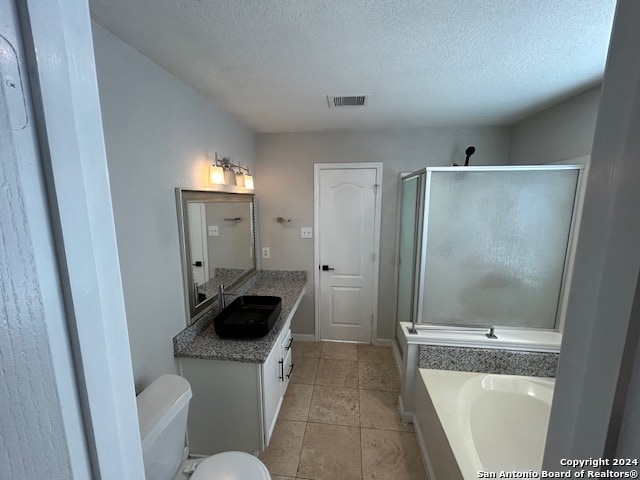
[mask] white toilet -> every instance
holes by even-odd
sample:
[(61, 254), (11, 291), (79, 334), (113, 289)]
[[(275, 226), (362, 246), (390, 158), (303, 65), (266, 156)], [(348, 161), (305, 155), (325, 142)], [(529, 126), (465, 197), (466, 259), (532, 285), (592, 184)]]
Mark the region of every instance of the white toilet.
[[(151, 480), (173, 480), (180, 470), (184, 458), (186, 458), (185, 437), (189, 402), (192, 396), (191, 388), (187, 380), (179, 376), (166, 374), (161, 376), (145, 389), (136, 397), (146, 479)], [(270, 480), (271, 478), (265, 465), (253, 455), (243, 452), (230, 451), (217, 454), (200, 460), (189, 480)]]

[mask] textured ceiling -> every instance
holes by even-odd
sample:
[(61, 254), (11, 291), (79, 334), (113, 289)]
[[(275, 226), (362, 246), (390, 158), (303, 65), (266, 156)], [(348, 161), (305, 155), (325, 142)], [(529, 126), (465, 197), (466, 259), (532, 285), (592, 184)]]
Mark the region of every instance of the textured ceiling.
[[(603, 72), (616, 0), (407, 0), (403, 1), (361, 0), (90, 0), (93, 19), (187, 84), (233, 114), (256, 132), (279, 132), (459, 125), (507, 125), (600, 82)], [(326, 95), (371, 95), (365, 108), (327, 108)]]

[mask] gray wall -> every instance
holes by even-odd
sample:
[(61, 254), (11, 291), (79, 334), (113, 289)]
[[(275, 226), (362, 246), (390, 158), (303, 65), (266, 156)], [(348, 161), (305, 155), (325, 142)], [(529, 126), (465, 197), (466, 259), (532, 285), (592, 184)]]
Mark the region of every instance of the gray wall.
[(204, 154), (230, 157), (235, 163), (254, 166), (255, 148), (253, 132), (100, 26), (93, 23), (95, 53), (106, 146), (133, 367), (137, 392), (159, 375), (176, 371), (171, 338), (186, 325), (175, 195), (174, 187), (209, 188), (207, 181), (209, 163)]
[(590, 154), (592, 145), (600, 96), (600, 85), (527, 118), (513, 125), (511, 131), (511, 138), (509, 154), (509, 163), (516, 165), (539, 164), (548, 163)]
[[(414, 171), (429, 166), (441, 166), (464, 162), (466, 148), (473, 144), (477, 150), (470, 163), (477, 165), (506, 165), (509, 145), (509, 129), (500, 127), (460, 128), (431, 128), (395, 131), (327, 132), (292, 134), (259, 134), (256, 139), (257, 159), (256, 189), (258, 196), (261, 245), (271, 247), (271, 259), (261, 259), (262, 269), (301, 269), (309, 272), (307, 292), (292, 326), (293, 333), (314, 335), (314, 263), (313, 240), (300, 238), (300, 226), (313, 226), (314, 216), (313, 196), (315, 163), (350, 162), (384, 162), (383, 176), (379, 298), (377, 339), (391, 339), (394, 335), (394, 268), (396, 230), (398, 173)], [(291, 224), (280, 224), (275, 221), (278, 216), (292, 218)]]

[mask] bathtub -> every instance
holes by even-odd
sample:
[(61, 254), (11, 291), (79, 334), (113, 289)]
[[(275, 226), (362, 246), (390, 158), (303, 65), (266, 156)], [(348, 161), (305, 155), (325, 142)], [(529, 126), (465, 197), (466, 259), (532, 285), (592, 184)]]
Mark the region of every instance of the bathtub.
[[(393, 345), (401, 374), (401, 392), (399, 398), (399, 408), (402, 419), (406, 422), (411, 422), (415, 411), (414, 394), (419, 375), (418, 368), (450, 370), (482, 371), (500, 374), (518, 375), (555, 376), (555, 367), (546, 360), (557, 359), (561, 346), (562, 334), (554, 331), (545, 331), (500, 327), (495, 328), (496, 339), (487, 338), (484, 332), (478, 331), (474, 332), (444, 331), (439, 330), (429, 331), (421, 331), (417, 334), (409, 333), (411, 323), (401, 322), (398, 326), (398, 346)], [(459, 362), (422, 362), (420, 349), (435, 347), (441, 349), (457, 348), (468, 349), (480, 349), (486, 352), (496, 352), (495, 357), (501, 359), (501, 363), (513, 368), (487, 368), (486, 361), (465, 366)], [(527, 367), (532, 366), (525, 361), (525, 356), (530, 359), (535, 356), (544, 356), (542, 360), (549, 364), (551, 368), (519, 368), (525, 363)]]
[(431, 480), (479, 479), (479, 472), (530, 472), (533, 479), (541, 468), (555, 379), (452, 371), (420, 369), (415, 391), (414, 427), (425, 465)]

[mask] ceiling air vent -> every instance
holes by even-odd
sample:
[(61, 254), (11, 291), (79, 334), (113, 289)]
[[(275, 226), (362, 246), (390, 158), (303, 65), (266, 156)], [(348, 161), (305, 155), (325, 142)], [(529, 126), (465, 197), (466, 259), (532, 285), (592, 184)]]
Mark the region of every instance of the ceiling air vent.
[(336, 107), (363, 107), (367, 105), (369, 95), (349, 96), (333, 96), (327, 95), (328, 106), (331, 108)]

